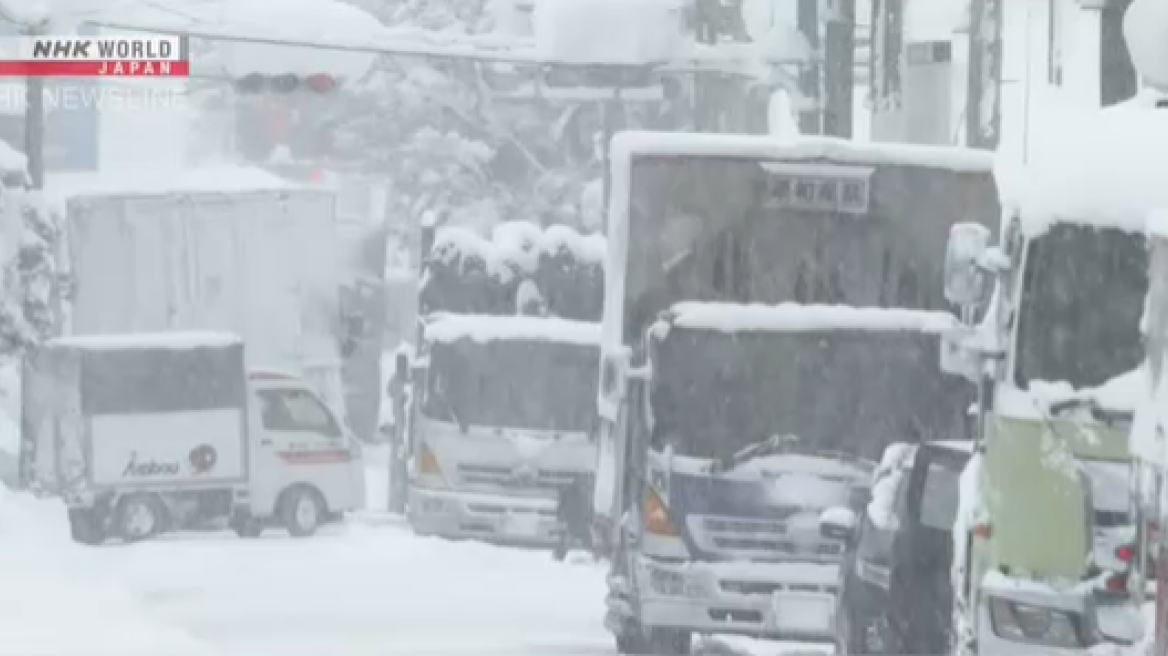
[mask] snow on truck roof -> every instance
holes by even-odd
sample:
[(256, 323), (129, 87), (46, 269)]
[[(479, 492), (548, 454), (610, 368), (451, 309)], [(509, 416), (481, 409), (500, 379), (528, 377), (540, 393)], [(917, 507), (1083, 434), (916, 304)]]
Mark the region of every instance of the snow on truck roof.
[(548, 317), (518, 316), (471, 315), (445, 314), (431, 317), (426, 322), (424, 334), (428, 341), (450, 343), (461, 340), (468, 340), (480, 343), (499, 341), (541, 341), (588, 346), (600, 345), (601, 324)]
[(1030, 236), (1040, 235), (1057, 223), (1117, 228), (1133, 232), (1144, 231), (1151, 213), (1168, 207), (1168, 186), (1164, 180), (1164, 171), (1168, 171), (1168, 108), (1155, 107), (1165, 97), (1152, 93), (1144, 93), (1129, 101), (1101, 110), (1092, 111), (1067, 109), (1036, 127), (1029, 164), (1018, 168), (1000, 167), (997, 178), (1004, 206), (1015, 209), (1019, 215), (1023, 232)]
[(87, 350), (173, 349), (175, 350), (230, 346), (242, 344), (242, 337), (231, 333), (209, 332), (161, 332), (159, 333), (136, 333), (97, 335), (78, 335), (56, 338), (49, 341), (49, 345)]
[(627, 166), (634, 155), (687, 155), (796, 161), (825, 159), (847, 163), (866, 165), (889, 164), (944, 169), (955, 171), (992, 172), (994, 165), (993, 153), (962, 148), (884, 143), (864, 143), (828, 137), (800, 137), (795, 141), (762, 136), (642, 131), (626, 131), (616, 134), (612, 142), (613, 159), (622, 167)]
[(232, 193), (257, 191), (289, 190), (303, 187), (260, 168), (241, 166), (223, 166), (188, 169), (181, 171), (136, 173), (132, 175), (120, 175), (64, 174), (54, 177), (49, 188), (50, 195), (63, 200), (80, 196), (124, 195), (159, 195), (173, 193)]
[(671, 306), (672, 324), (684, 328), (725, 332), (794, 332), (831, 331), (916, 332), (938, 334), (953, 328), (958, 321), (949, 313), (887, 308), (860, 308), (848, 306), (810, 305), (787, 303), (776, 305), (685, 302)]

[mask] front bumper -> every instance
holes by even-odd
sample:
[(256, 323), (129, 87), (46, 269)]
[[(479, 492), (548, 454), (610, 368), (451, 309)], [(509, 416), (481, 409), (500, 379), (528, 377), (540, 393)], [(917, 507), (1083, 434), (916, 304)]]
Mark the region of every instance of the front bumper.
[(564, 528), (557, 518), (558, 502), (553, 499), (474, 493), (443, 489), (426, 488), (411, 485), (409, 491), (409, 505), (408, 516), (411, 524), (418, 533), (454, 538), (468, 538), (535, 546), (551, 546), (559, 543)]
[(838, 566), (809, 563), (716, 563), (698, 562), (682, 563), (664, 562), (641, 556), (637, 560), (637, 585), (640, 620), (644, 626), (682, 629), (693, 632), (746, 635), (761, 638), (813, 642), (833, 642), (835, 638), (835, 619), (838, 590)]

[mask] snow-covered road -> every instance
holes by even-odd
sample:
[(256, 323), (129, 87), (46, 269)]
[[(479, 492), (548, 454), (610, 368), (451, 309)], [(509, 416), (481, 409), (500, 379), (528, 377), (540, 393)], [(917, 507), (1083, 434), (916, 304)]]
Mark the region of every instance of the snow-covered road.
[(352, 525), (311, 540), (292, 540), (275, 533), (268, 539), (244, 542), (232, 536), (190, 537), (101, 549), (97, 559), (105, 570), (125, 582), (154, 613), (228, 655), (270, 656), (390, 656), (476, 654), (538, 654), (570, 656), (613, 653), (611, 640), (601, 626), (604, 576), (593, 563), (558, 564), (548, 554), (414, 537), (403, 527)]
[[(99, 656), (128, 653), (118, 642), (133, 637), (155, 656), (215, 655), (222, 656), (613, 656), (616, 652), (603, 624), (605, 568), (585, 556), (557, 563), (549, 553), (414, 536), (403, 522), (375, 509), (310, 539), (296, 540), (274, 530), (258, 540), (243, 540), (230, 533), (177, 535), (139, 544), (84, 548), (68, 541), (64, 508), (54, 501), (36, 502), (0, 489), (0, 532), (19, 539), (0, 543), (0, 572), (17, 584), (0, 596), (0, 611), (30, 618), (4, 635), (16, 652), (0, 647), (0, 654), (66, 656), (55, 646), (85, 644), (86, 652)], [(789, 656), (799, 653), (823, 653), (793, 645), (722, 639), (701, 641), (697, 652), (709, 655)], [(105, 631), (71, 634), (59, 627), (62, 612), (82, 615)], [(374, 466), (367, 477), (370, 506), (383, 508), (387, 482)], [(42, 580), (46, 572), (62, 579), (56, 588)], [(63, 608), (61, 597), (74, 598), (75, 611)], [(367, 453), (367, 460), (381, 460), (382, 453)]]

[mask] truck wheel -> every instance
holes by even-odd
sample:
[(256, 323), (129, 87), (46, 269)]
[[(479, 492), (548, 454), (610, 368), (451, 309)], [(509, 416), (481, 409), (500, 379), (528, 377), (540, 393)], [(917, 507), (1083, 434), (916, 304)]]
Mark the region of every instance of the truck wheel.
[(291, 489), (286, 495), (281, 506), (281, 519), (292, 537), (309, 537), (313, 535), (323, 520), (326, 510), (319, 494), (309, 488), (297, 487)]
[(101, 545), (106, 539), (102, 518), (94, 509), (80, 508), (69, 508), (68, 515), (72, 540), (78, 543), (93, 546)]
[(161, 531), (164, 522), (165, 512), (161, 503), (154, 496), (138, 494), (125, 497), (118, 506), (117, 523), (118, 535), (127, 542), (135, 542), (149, 539)]

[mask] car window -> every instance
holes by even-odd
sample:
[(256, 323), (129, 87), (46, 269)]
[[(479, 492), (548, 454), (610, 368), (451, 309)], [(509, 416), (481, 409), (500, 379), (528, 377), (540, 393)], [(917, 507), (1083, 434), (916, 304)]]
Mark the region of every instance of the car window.
[(920, 501), (920, 524), (926, 527), (946, 531), (951, 531), (959, 508), (960, 472), (943, 466), (934, 462), (929, 464)]
[(319, 433), (331, 437), (340, 437), (341, 433), (339, 427), (329, 411), (315, 396), (304, 390), (293, 389), (289, 390), (278, 389), (276, 390), (260, 390), (258, 394), (260, 401), (263, 425), (265, 429), (275, 431)]

